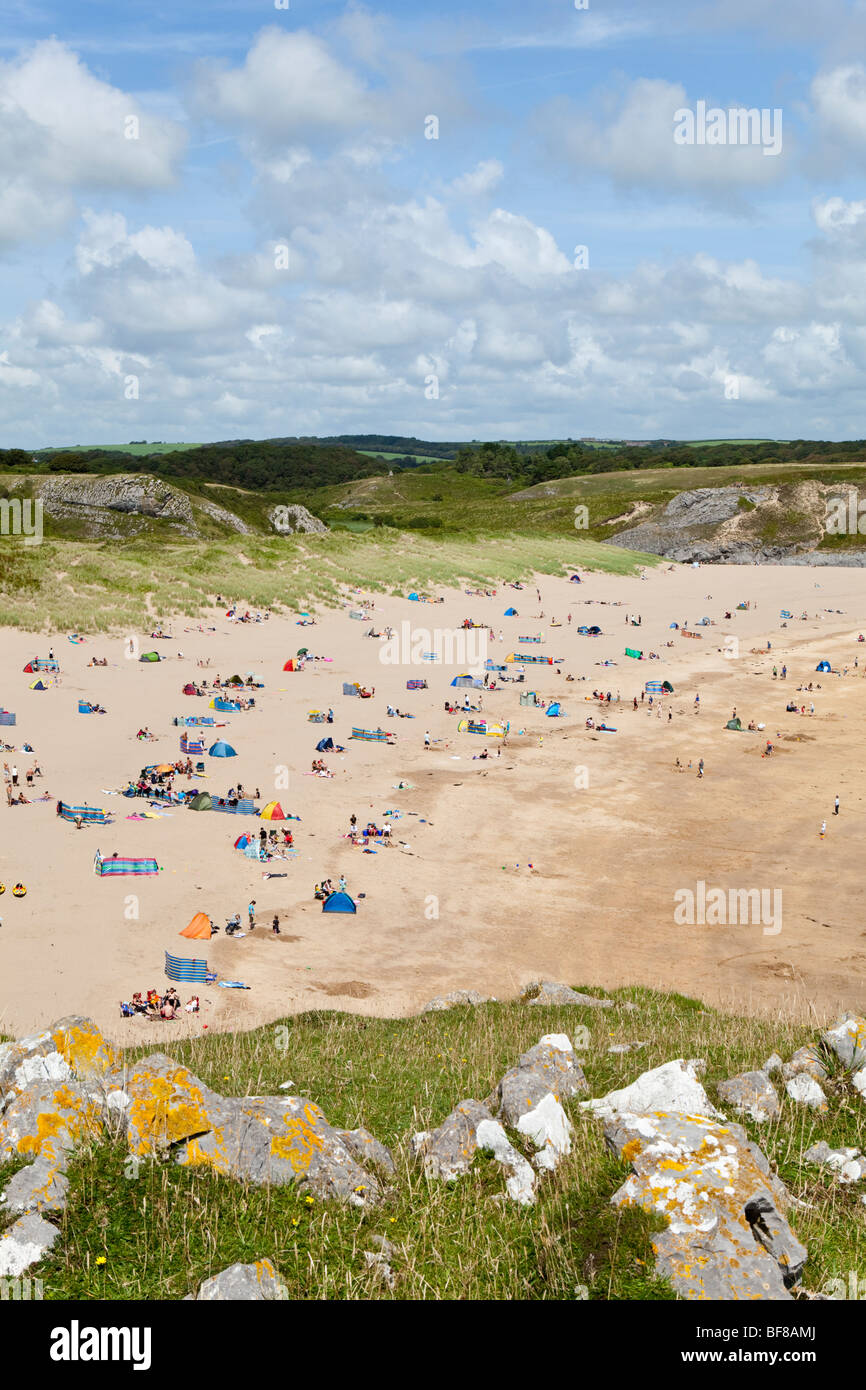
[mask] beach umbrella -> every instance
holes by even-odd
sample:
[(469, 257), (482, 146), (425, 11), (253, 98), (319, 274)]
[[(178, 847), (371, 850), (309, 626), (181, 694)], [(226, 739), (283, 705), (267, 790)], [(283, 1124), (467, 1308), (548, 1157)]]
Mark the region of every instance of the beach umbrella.
[(210, 747), (209, 751), (209, 755), (215, 757), (232, 757), (237, 756), (236, 750), (224, 741), (220, 740)]
[(299, 648), (296, 654), (298, 657), (302, 656), (306, 656), (308, 653), (308, 648), (304, 647), (300, 649)]
[(155, 770), (158, 774), (171, 772), (174, 771), (173, 765), (166, 763), (156, 766)]

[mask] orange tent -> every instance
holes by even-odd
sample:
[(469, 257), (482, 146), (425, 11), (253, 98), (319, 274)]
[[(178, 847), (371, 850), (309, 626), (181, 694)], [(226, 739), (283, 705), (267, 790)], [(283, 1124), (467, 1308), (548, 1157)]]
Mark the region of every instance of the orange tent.
[(184, 937), (192, 939), (205, 939), (209, 940), (211, 937), (211, 930), (209, 918), (206, 914), (201, 912), (196, 914), (186, 928), (182, 930), (179, 934)]

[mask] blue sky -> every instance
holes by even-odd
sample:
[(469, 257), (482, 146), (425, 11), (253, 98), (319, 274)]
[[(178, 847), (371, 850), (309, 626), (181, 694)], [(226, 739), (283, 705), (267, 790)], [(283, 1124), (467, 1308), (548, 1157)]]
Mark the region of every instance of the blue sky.
[[(0, 209), (3, 342), (0, 348), (0, 418), (6, 446), (386, 431), (433, 438), (603, 436), (860, 438), (866, 354), (866, 66), (866, 4), (859, 0), (699, 0), (691, 5), (535, 0), (533, 4), (362, 5), (300, 0), (128, 7), (99, 2), (40, 6), (0, 2), (0, 148), (5, 190)], [(698, 104), (782, 111), (782, 151), (766, 156), (759, 144), (676, 146), (673, 113)]]

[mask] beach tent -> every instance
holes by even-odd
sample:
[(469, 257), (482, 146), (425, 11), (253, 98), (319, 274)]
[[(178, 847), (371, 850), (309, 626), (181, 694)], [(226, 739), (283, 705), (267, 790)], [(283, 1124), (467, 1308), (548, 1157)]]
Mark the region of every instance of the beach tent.
[(323, 912), (348, 913), (357, 913), (356, 904), (348, 894), (343, 892), (335, 892), (323, 901)]
[(512, 607), (505, 611), (504, 616), (518, 616), (517, 610)]
[(217, 696), (211, 700), (208, 707), (220, 712), (240, 712), (240, 706), (236, 703), (229, 701)]
[(16, 717), (15, 713), (4, 710), (0, 710), (0, 726), (8, 727), (16, 725)]
[(158, 662), (162, 659), (156, 651), (143, 654), (139, 657), (139, 662), (144, 662), (149, 663), (154, 662)]
[(823, 659), (815, 668), (817, 672), (831, 672), (831, 666), (829, 662)]
[(643, 654), (640, 650), (629, 648), (625, 648), (625, 655), (635, 659), (643, 659)]
[(252, 841), (250, 836), (244, 833), (240, 835), (234, 843), (233, 848), (238, 849), (245, 849)]
[(197, 939), (210, 940), (212, 935), (209, 918), (205, 913), (199, 912), (194, 915), (190, 922), (179, 934), (187, 939)]
[(670, 694), (674, 694), (674, 688), (669, 681), (666, 680), (662, 682), (662, 687), (664, 692)]
[(728, 721), (727, 722), (725, 727), (730, 730), (739, 731), (743, 728), (739, 716)]
[(279, 802), (273, 801), (266, 805), (260, 814), (262, 819), (267, 820), (285, 820), (285, 815)]
[(574, 574), (570, 576), (570, 582), (576, 582), (580, 583), (581, 582), (580, 578), (578, 574)]
[(40, 679), (38, 679), (30, 684), (29, 688), (33, 690), (44, 691), (48, 689), (50, 686)]
[(413, 591), (408, 594), (408, 599), (411, 601), (420, 601), (418, 593)]
[(213, 805), (212, 798), (208, 792), (204, 791), (200, 791), (193, 796), (187, 803), (188, 808), (197, 811), (213, 810)]
[(283, 671), (293, 671), (297, 669), (294, 660), (290, 659), (284, 664)]
[(330, 736), (319, 741), (316, 746), (316, 751), (322, 752), (329, 751), (334, 751), (334, 745), (333, 740)]
[(471, 675), (466, 674), (462, 674), (455, 677), (449, 684), (453, 687), (472, 687), (482, 682), (476, 682)]
[(165, 974), (167, 978), (176, 983), (207, 983), (208, 970), (207, 961), (203, 959), (190, 959), (174, 957), (165, 951)]
[(296, 653), (296, 657), (304, 657), (308, 656), (309, 652), (308, 648), (305, 647), (300, 649)]
[(159, 869), (156, 859), (150, 858), (134, 858), (122, 857), (102, 859), (100, 855), (95, 862), (95, 870), (98, 876), (145, 876), (158, 874)]
[(546, 712), (548, 717), (558, 717), (562, 713), (560, 702), (553, 702), (548, 708)]
[(357, 696), (359, 691), (359, 685), (356, 683), (343, 682), (342, 687), (342, 694), (345, 696)]
[(602, 630), (597, 626), (590, 626), (588, 629), (588, 635), (602, 635)]
[(210, 756), (223, 758), (237, 756), (236, 750), (224, 741), (220, 740), (210, 747), (208, 751)]

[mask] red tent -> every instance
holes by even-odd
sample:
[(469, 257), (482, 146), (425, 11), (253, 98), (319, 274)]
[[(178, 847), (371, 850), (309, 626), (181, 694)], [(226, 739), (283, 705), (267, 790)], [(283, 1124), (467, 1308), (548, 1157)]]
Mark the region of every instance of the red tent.
[(294, 661), (295, 660), (289, 659), (285, 664), (283, 668), (284, 671), (293, 671), (296, 669)]
[(29, 662), (22, 670), (26, 673), (33, 673), (34, 669), (33, 664)]

